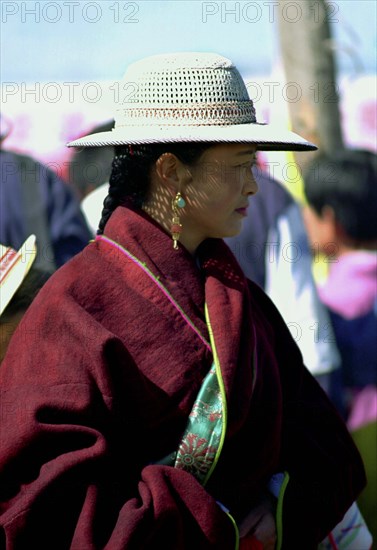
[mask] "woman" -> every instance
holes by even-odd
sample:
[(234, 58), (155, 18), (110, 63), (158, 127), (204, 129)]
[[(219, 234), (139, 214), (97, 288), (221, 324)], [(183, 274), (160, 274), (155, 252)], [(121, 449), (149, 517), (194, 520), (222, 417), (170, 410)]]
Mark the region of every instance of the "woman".
[(120, 88), (128, 93), (120, 102), (113, 131), (80, 138), (71, 146), (116, 145), (113, 169), (96, 240), (52, 277), (27, 313), (13, 339), (0, 374), (6, 402), (2, 425), (1, 522), (8, 548), (103, 549), (111, 550), (153, 548), (176, 549), (297, 548), (314, 549), (344, 514), (365, 484), (363, 465), (345, 427), (319, 386), (304, 367), (301, 356), (278, 312), (260, 288), (248, 282), (222, 238), (239, 232), (249, 201), (257, 190), (251, 171), (257, 149), (315, 149), (313, 145), (292, 133), (274, 131), (256, 122), (254, 109), (239, 73), (229, 60), (213, 54), (179, 54), (147, 58), (130, 67)]

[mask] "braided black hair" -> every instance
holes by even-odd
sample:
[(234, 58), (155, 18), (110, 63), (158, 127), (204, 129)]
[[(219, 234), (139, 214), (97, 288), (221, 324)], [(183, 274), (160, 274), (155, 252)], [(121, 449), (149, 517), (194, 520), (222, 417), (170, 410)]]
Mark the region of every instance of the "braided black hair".
[(112, 213), (116, 207), (127, 202), (134, 207), (140, 208), (145, 200), (148, 191), (150, 171), (153, 164), (164, 153), (169, 152), (177, 156), (184, 164), (191, 165), (195, 163), (205, 151), (213, 145), (212, 143), (188, 143), (162, 144), (149, 144), (116, 146), (109, 183), (108, 196), (104, 199), (102, 214), (97, 234), (102, 234), (106, 224)]

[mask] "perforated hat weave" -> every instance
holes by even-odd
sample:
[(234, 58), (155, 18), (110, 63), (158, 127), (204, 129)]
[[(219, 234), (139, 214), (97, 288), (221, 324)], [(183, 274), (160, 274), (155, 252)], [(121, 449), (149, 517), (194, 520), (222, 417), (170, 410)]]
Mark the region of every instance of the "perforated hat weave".
[(244, 142), (257, 143), (259, 149), (276, 149), (295, 150), (316, 149), (316, 147), (299, 136), (286, 130), (276, 129), (269, 125), (258, 123), (253, 103), (250, 99), (244, 82), (238, 70), (229, 59), (212, 53), (178, 53), (148, 57), (130, 65), (119, 87), (123, 94), (120, 104), (116, 105), (115, 124), (113, 131), (89, 135), (69, 143), (68, 146), (99, 146), (142, 143), (203, 141), (218, 142)]

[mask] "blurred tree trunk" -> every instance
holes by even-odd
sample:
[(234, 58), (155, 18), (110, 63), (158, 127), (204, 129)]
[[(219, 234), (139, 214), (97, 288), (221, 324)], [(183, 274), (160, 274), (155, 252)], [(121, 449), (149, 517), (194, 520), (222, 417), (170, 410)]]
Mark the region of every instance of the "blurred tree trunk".
[[(289, 101), (289, 113), (292, 130), (318, 145), (319, 152), (331, 154), (343, 146), (337, 89), (335, 64), (331, 39), (330, 21), (336, 22), (336, 15), (337, 5), (333, 2), (328, 3), (324, 0), (296, 0), (292, 3), (288, 0), (279, 0), (278, 18), (279, 38), (284, 70), (287, 84), (291, 83), (299, 92), (297, 101)], [(295, 160), (303, 170), (316, 153), (295, 153)]]

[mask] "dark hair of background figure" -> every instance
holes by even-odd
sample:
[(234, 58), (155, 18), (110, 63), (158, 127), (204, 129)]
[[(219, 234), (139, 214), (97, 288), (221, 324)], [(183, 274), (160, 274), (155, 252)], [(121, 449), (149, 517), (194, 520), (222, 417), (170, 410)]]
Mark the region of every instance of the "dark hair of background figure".
[[(74, 150), (69, 163), (68, 176), (68, 181), (74, 187), (80, 201), (90, 192), (104, 183), (108, 181), (114, 156), (114, 146), (102, 146), (100, 147), (87, 147), (80, 149)], [(92, 129), (91, 133), (105, 132), (111, 131), (115, 122), (111, 120)]]
[(310, 206), (321, 216), (324, 208), (328, 206), (333, 209), (336, 220), (348, 237), (357, 242), (371, 242), (377, 240), (377, 155), (370, 151), (359, 149), (346, 149), (328, 157), (321, 154), (309, 164), (304, 174), (304, 184), (306, 197)]

